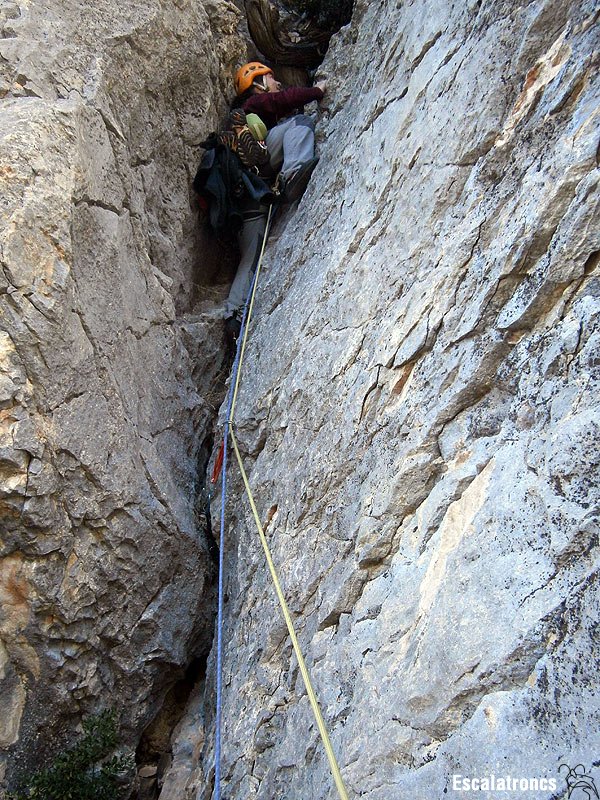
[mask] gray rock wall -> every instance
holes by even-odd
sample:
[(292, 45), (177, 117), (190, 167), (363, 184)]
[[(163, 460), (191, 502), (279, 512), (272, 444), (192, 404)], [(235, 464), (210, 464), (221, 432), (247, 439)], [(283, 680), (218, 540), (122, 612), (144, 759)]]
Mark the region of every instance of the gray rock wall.
[[(555, 778), (559, 797), (567, 788), (558, 765), (584, 763), (597, 778), (597, 681), (598, 333), (598, 18), (593, 2), (357, 2), (352, 23), (335, 38), (323, 68), (330, 85), (319, 132), (320, 163), (300, 207), (282, 219), (268, 249), (237, 414), (240, 444), (349, 793), (374, 800), (455, 796), (452, 775)], [(211, 424), (220, 354), (218, 252), (198, 233), (188, 188), (203, 136), (217, 124), (233, 69), (243, 59), (238, 7), (227, 2), (155, 0), (125, 4), (35, 0), (2, 4), (0, 162), (4, 214), (0, 236), (0, 777), (36, 764), (81, 715), (114, 704), (123, 713), (127, 743), (135, 743), (182, 665), (208, 648), (214, 610), (206, 541), (194, 514), (199, 462)], [(232, 470), (228, 538), (223, 778), (229, 800), (312, 800), (336, 796), (235, 466)], [(174, 767), (165, 777), (161, 798), (209, 798), (213, 757), (214, 654), (206, 694), (196, 689), (173, 743)], [(526, 795), (550, 800), (550, 790)]]
[[(560, 763), (593, 765), (599, 785), (597, 676), (598, 414), (598, 12), (593, 2), (360, 2), (352, 23), (335, 38), (322, 69), (329, 78), (328, 113), (320, 123), (320, 163), (297, 211), (286, 217), (268, 250), (237, 412), (238, 438), (283, 583), (350, 796), (379, 800), (464, 796), (453, 789), (452, 775), (553, 779), (556, 790), (502, 793), (501, 797), (562, 797), (567, 789)], [(232, 466), (233, 505), (227, 525), (223, 775), (225, 797), (287, 800), (337, 798), (239, 478)], [(201, 772), (187, 772), (188, 797), (208, 798)], [(214, 754), (210, 729), (203, 769), (209, 775)]]
[[(221, 359), (221, 333), (214, 302), (226, 287), (204, 288), (214, 283), (218, 265), (199, 233), (189, 187), (200, 153), (198, 144), (217, 123), (229, 88), (229, 65), (241, 59), (240, 13), (231, 3), (158, 0), (125, 3), (36, 0), (2, 3), (0, 154), (3, 216), (0, 237), (0, 604), (0, 777), (43, 764), (45, 753), (72, 732), (72, 721), (111, 705), (123, 716), (126, 742), (134, 744), (180, 668), (207, 648), (212, 632), (211, 566), (204, 532), (193, 514), (201, 450), (215, 410), (210, 397)], [(197, 299), (204, 300), (203, 314), (194, 314)]]

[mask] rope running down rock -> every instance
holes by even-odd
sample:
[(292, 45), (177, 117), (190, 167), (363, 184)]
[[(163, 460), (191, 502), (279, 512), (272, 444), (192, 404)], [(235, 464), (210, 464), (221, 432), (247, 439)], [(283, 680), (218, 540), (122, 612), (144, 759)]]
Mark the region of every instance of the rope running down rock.
[(248, 327), (251, 319), (257, 285), (269, 231), (272, 207), (270, 207), (258, 263), (253, 278), (243, 316), (240, 336), (232, 372), (232, 379), (224, 428), (224, 439), (222, 473), (221, 519), (220, 524), (218, 601), (217, 638), (217, 655), (215, 745), (215, 800), (221, 800), (221, 779), (220, 770), (221, 744), (223, 635), (223, 563), (227, 482), (226, 478), (228, 447), (228, 439), (231, 439), (253, 515), (279, 602), (281, 607), (318, 729), (323, 743), (340, 800), (348, 800), (348, 796), (312, 684), (309, 672), (304, 659), (270, 551), (244, 466), (234, 432), (233, 421), (247, 339)]

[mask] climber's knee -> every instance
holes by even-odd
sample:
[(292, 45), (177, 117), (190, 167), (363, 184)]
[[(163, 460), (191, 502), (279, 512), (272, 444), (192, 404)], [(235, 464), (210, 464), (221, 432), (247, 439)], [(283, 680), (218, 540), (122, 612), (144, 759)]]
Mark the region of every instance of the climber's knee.
[(294, 125), (307, 127), (314, 131), (316, 122), (315, 118), (313, 116), (304, 114), (299, 114), (293, 117)]

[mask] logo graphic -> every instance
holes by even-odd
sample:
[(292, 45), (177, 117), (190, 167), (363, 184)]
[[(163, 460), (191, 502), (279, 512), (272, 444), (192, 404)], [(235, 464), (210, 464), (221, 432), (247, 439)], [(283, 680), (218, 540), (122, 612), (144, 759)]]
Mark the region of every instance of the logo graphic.
[(572, 768), (565, 764), (559, 765), (559, 772), (562, 772), (563, 768), (567, 769), (566, 776), (566, 781), (568, 789), (567, 800), (600, 800), (600, 796), (594, 780), (590, 774), (586, 772), (584, 764), (579, 764)]

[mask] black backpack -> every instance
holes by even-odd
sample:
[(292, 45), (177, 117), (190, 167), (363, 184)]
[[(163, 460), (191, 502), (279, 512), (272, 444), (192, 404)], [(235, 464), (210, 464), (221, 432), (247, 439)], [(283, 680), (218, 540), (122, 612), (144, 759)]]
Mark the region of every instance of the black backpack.
[(275, 196), (268, 184), (254, 173), (243, 165), (239, 157), (228, 147), (220, 142), (214, 133), (201, 146), (206, 149), (193, 181), (193, 188), (208, 204), (210, 225), (217, 234), (229, 234), (238, 232), (243, 224), (242, 209), (243, 202), (250, 198), (264, 204), (272, 204), (275, 200)]

